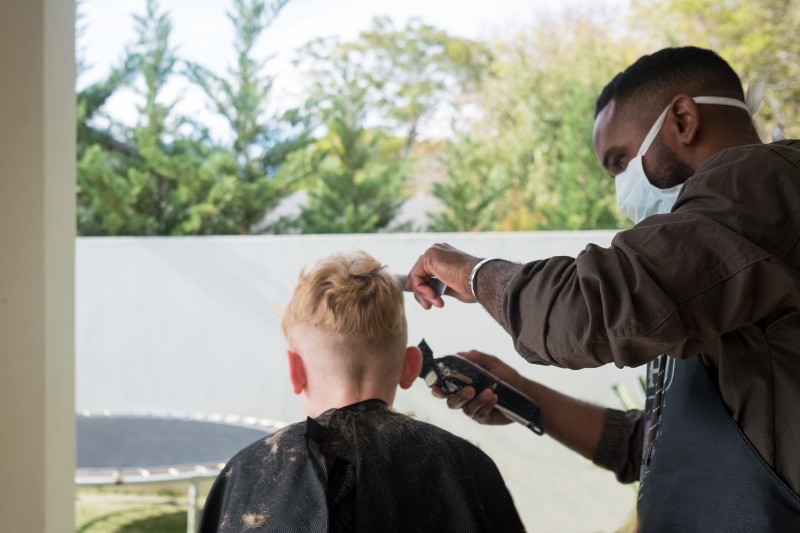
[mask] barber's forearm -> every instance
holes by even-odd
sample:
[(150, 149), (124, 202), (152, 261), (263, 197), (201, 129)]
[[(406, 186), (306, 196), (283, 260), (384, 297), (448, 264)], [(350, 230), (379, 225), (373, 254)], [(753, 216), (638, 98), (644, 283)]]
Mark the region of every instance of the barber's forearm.
[[(605, 419), (605, 408), (582, 401), (560, 393), (536, 382), (526, 379), (521, 390), (538, 404), (541, 410), (541, 422), (546, 434), (589, 460), (593, 460), (602, 436)], [(503, 310), (498, 306), (501, 296), (511, 278), (519, 271), (522, 265), (502, 260), (495, 260), (487, 263), (479, 270), (474, 281), (478, 300), (501, 325), (505, 325), (505, 317), (500, 316)]]
[(547, 435), (588, 459), (593, 460), (602, 435), (605, 417), (605, 408), (585, 402), (558, 392), (536, 382), (526, 380), (522, 391), (540, 406), (542, 427)]
[(477, 273), (473, 282), (476, 292), (478, 302), (482, 304), (489, 314), (503, 326), (504, 321), (500, 315), (502, 310), (498, 308), (498, 296), (501, 295), (509, 281), (513, 276), (521, 268), (520, 264), (515, 263), (500, 259), (497, 259), (484, 264)]

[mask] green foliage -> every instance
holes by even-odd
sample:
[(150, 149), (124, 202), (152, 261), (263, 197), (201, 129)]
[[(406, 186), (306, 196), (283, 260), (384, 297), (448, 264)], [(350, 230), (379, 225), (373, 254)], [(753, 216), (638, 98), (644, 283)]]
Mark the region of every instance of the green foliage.
[[(164, 235), (249, 233), (279, 201), (291, 191), (293, 180), (276, 171), (292, 150), (305, 144), (307, 134), (285, 136), (284, 132), (292, 132), (300, 121), (297, 114), (287, 115), (290, 120), (263, 117), (263, 110), (271, 91), (272, 78), (260, 74), (265, 62), (254, 60), (253, 51), (257, 39), (287, 1), (282, 0), (269, 5), (258, 0), (234, 0), (234, 10), (228, 15), (235, 28), (237, 62), (230, 72), (230, 79), (219, 77), (198, 65), (190, 65), (185, 69), (170, 42), (172, 25), (167, 13), (162, 11), (156, 0), (148, 0), (146, 14), (134, 17), (137, 40), (127, 51), (124, 65), (112, 72), (109, 78), (82, 91), (78, 97), (78, 231), (84, 235)], [(231, 147), (216, 146), (210, 139), (205, 128), (174, 112), (175, 101), (164, 101), (165, 88), (169, 80), (185, 74), (203, 89), (214, 105), (214, 109), (227, 119), (234, 136)], [(136, 89), (142, 101), (138, 123), (131, 129), (112, 122), (106, 129), (96, 127), (103, 106), (116, 89), (128, 85)]]
[(352, 49), (360, 56), (358, 60), (368, 66), (369, 81), (376, 92), (384, 124), (393, 131), (400, 132), (405, 139), (404, 154), (408, 154), (418, 136), (420, 127), (433, 116), (442, 104), (449, 104), (452, 108), (471, 91), (478, 88), (491, 61), (491, 53), (483, 43), (453, 36), (432, 26), (424, 24), (418, 19), (412, 19), (401, 29), (396, 29), (390, 19), (383, 17), (374, 18), (372, 29), (362, 33)]
[[(272, 113), (274, 77), (264, 72), (269, 59), (257, 56), (258, 42), (289, 0), (232, 0), (228, 18), (234, 29), (235, 62), (223, 75), (181, 60), (171, 42), (172, 23), (156, 0), (147, 0), (145, 15), (134, 17), (137, 40), (108, 77), (81, 90), (77, 96), (78, 232), (83, 235), (133, 235), (242, 234), (256, 231), (317, 233), (409, 230), (394, 220), (418, 178), (442, 206), (430, 214), (430, 231), (455, 231), (622, 228), (629, 225), (615, 207), (613, 183), (597, 164), (591, 141), (595, 97), (612, 76), (641, 55), (666, 45), (696, 44), (718, 50), (746, 81), (759, 76), (767, 81), (766, 98), (758, 118), (765, 139), (776, 123), (785, 123), (787, 138), (800, 133), (800, 43), (795, 36), (800, 20), (798, 0), (758, 1), (633, 0), (631, 20), (595, 11), (585, 16), (563, 15), (489, 44), (452, 36), (415, 18), (398, 28), (389, 18), (376, 18), (352, 43), (320, 38), (303, 47), (297, 63), (309, 84), (302, 107)], [(165, 100), (167, 83), (189, 80), (205, 94), (212, 110), (225, 119), (230, 135), (213, 141), (205, 127), (176, 112), (175, 101)], [(134, 88), (140, 97), (139, 118), (133, 126), (124, 126), (105, 114), (105, 103), (122, 88)], [(298, 188), (306, 189), (309, 199), (297, 219), (265, 223), (283, 198)], [(427, 124), (452, 123), (447, 139), (436, 143), (419, 142)], [(79, 74), (86, 68), (79, 46)], [(413, 155), (425, 152), (427, 163)]]
[(447, 170), (447, 179), (433, 184), (433, 196), (442, 202), (444, 208), (430, 214), (429, 230), (441, 232), (483, 231), (492, 228), (498, 217), (497, 201), (504, 193), (504, 186), (507, 180), (501, 173), (502, 169), (485, 156), (483, 143), (477, 142), (468, 136), (457, 141), (447, 143), (444, 156)]
[(682, 0), (633, 0), (633, 12), (638, 30), (648, 39), (652, 47), (695, 45), (716, 50), (739, 74), (746, 84), (756, 78), (764, 79), (768, 85), (762, 107), (756, 118), (761, 127), (762, 137), (768, 140), (776, 123), (786, 125), (786, 138), (797, 138), (800, 134), (800, 64), (800, 42), (797, 38), (797, 32), (800, 27), (800, 2), (796, 0), (727, 0), (722, 2), (709, 0), (694, 1)]
[(328, 115), (327, 124), (328, 134), (305, 149), (291, 154), (284, 171), (300, 176), (310, 185), (307, 205), (303, 206), (297, 225), (302, 233), (365, 233), (388, 229), (405, 200), (404, 190), (406, 169), (403, 160), (396, 155), (397, 148), (380, 132), (372, 132), (347, 120), (347, 110), (343, 108), (341, 115), (332, 110)]
[(306, 70), (310, 85), (306, 108), (325, 134), (319, 141), (288, 161), (287, 172), (303, 177), (309, 188), (309, 200), (297, 221), (301, 232), (308, 233), (355, 232), (410, 229), (408, 224), (402, 226), (392, 223), (407, 196), (406, 185), (411, 149), (417, 141), (420, 127), (436, 113), (442, 101), (451, 101), (451, 108), (464, 91), (478, 86), (490, 57), (488, 50), (480, 43), (454, 37), (414, 19), (401, 29), (396, 29), (388, 18), (376, 18), (370, 31), (363, 32), (355, 42), (341, 42), (335, 39), (320, 39), (310, 42), (301, 52), (297, 65)]
[[(163, 102), (163, 90), (170, 77), (174, 75), (178, 59), (170, 42), (172, 25), (167, 14), (161, 11), (156, 0), (148, 0), (145, 16), (134, 16), (137, 41), (128, 51), (124, 67), (113, 72), (105, 82), (90, 87), (79, 99), (79, 118), (78, 203), (77, 216), (79, 233), (85, 235), (172, 235), (185, 233), (188, 209), (203, 198), (208, 188), (208, 179), (201, 168), (207, 149), (199, 139), (190, 139), (177, 131), (188, 120), (172, 116), (173, 102)], [(132, 128), (119, 127), (121, 141), (110, 130), (98, 132), (89, 122), (113, 91), (124, 83), (132, 83), (142, 100), (139, 123)]]
[(308, 141), (307, 128), (296, 135), (284, 136), (286, 132), (292, 132), (299, 120), (297, 113), (282, 116), (266, 116), (265, 108), (270, 99), (274, 78), (263, 73), (267, 60), (256, 59), (255, 52), (258, 40), (289, 0), (280, 0), (270, 3), (260, 0), (233, 0), (233, 10), (227, 14), (235, 30), (236, 63), (229, 71), (227, 77), (219, 76), (198, 64), (187, 63), (187, 76), (203, 90), (211, 102), (214, 110), (225, 119), (233, 135), (232, 143), (224, 149), (226, 157), (213, 162), (216, 176), (206, 203), (194, 207), (191, 212), (193, 224), (202, 233), (249, 233), (279, 201), (290, 193), (295, 181), (289, 173), (277, 173), (278, 169), (292, 151), (305, 145)]
[(525, 125), (534, 136), (535, 158), (527, 174), (528, 182), (523, 185), (522, 209), (534, 209), (543, 216), (537, 227), (543, 229), (582, 229), (619, 227), (620, 221), (617, 211), (613, 182), (602, 170), (593, 151), (592, 132), (595, 99), (610, 76), (600, 68), (602, 63), (600, 55), (591, 53), (599, 43), (591, 36), (597, 30), (584, 21), (576, 21), (575, 36), (570, 42), (560, 42), (558, 47), (544, 48), (556, 35), (543, 35), (542, 40), (536, 43), (536, 70), (527, 81), (534, 95), (532, 123)]
[[(495, 176), (504, 176), (506, 191), (500, 203), (492, 187), (476, 187), (476, 194), (484, 196), (474, 204), (485, 206), (494, 213), (494, 221), (480, 229), (512, 230), (615, 228), (625, 224), (615, 207), (613, 181), (604, 174), (593, 153), (591, 136), (596, 95), (626, 59), (610, 60), (607, 51), (619, 46), (600, 24), (581, 18), (566, 18), (557, 24), (543, 26), (496, 44), (493, 76), (486, 82), (480, 102), (484, 117), (474, 125), (468, 143), (481, 146), (480, 155), (466, 146), (459, 151), (470, 158), (483, 157), (483, 163), (470, 162), (470, 167), (479, 169), (485, 183), (493, 182)], [(452, 157), (449, 161), (450, 180), (461, 173), (464, 162)], [(445, 201), (440, 189), (433, 192)]]

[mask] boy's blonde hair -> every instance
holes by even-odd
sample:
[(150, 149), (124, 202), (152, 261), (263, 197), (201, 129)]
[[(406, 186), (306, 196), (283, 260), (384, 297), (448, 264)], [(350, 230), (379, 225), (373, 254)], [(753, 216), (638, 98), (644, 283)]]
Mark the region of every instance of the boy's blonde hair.
[(407, 340), (407, 327), (404, 309), (404, 298), (400, 283), (377, 261), (365, 252), (360, 251), (348, 254), (336, 254), (320, 261), (309, 272), (301, 271), (296, 288), (282, 318), (282, 329), (287, 338), (289, 329), (298, 324), (310, 325), (332, 335), (343, 348), (358, 352), (369, 350), (391, 351), (404, 348)]

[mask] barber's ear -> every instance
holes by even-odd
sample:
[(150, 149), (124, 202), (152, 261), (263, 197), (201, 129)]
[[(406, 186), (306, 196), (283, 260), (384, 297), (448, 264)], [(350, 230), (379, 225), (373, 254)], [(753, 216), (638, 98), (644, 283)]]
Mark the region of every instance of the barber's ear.
[(687, 145), (692, 144), (697, 136), (701, 121), (698, 105), (690, 95), (681, 94), (674, 97), (670, 106), (669, 119), (675, 126), (674, 130), (680, 143)]
[(415, 379), (419, 376), (422, 366), (422, 354), (420, 349), (415, 346), (410, 346), (405, 349), (405, 357), (400, 379), (399, 382), (400, 388), (407, 389), (413, 384)]
[(303, 392), (307, 385), (307, 377), (304, 363), (300, 354), (290, 350), (287, 353), (289, 367), (290, 379), (292, 384), (294, 393), (299, 394)]

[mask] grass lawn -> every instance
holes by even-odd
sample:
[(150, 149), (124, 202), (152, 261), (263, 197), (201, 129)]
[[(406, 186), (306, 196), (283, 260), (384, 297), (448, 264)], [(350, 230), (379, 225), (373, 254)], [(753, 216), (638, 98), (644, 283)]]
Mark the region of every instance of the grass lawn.
[[(75, 532), (80, 533), (185, 533), (187, 526), (187, 493), (179, 488), (173, 489), (125, 490), (117, 488), (100, 487), (94, 488), (83, 487), (76, 490), (76, 523)], [(198, 499), (198, 507), (202, 507), (206, 494), (202, 493)], [(197, 521), (201, 514), (198, 508)]]
[(81, 533), (143, 533), (148, 532), (171, 533), (186, 533), (187, 519), (185, 507), (181, 505), (165, 503), (157, 504), (150, 503), (146, 504), (128, 502), (124, 503), (116, 502), (94, 502), (90, 503), (78, 502), (76, 508), (76, 532)]
[[(185, 533), (187, 525), (187, 502), (185, 493), (179, 490), (146, 490), (124, 491), (119, 488), (81, 488), (76, 491), (76, 533)], [(635, 509), (633, 510), (627, 520), (615, 533), (632, 533), (636, 531)], [(207, 488), (198, 496), (198, 506), (201, 508), (207, 494)], [(200, 508), (196, 519), (200, 519)]]

